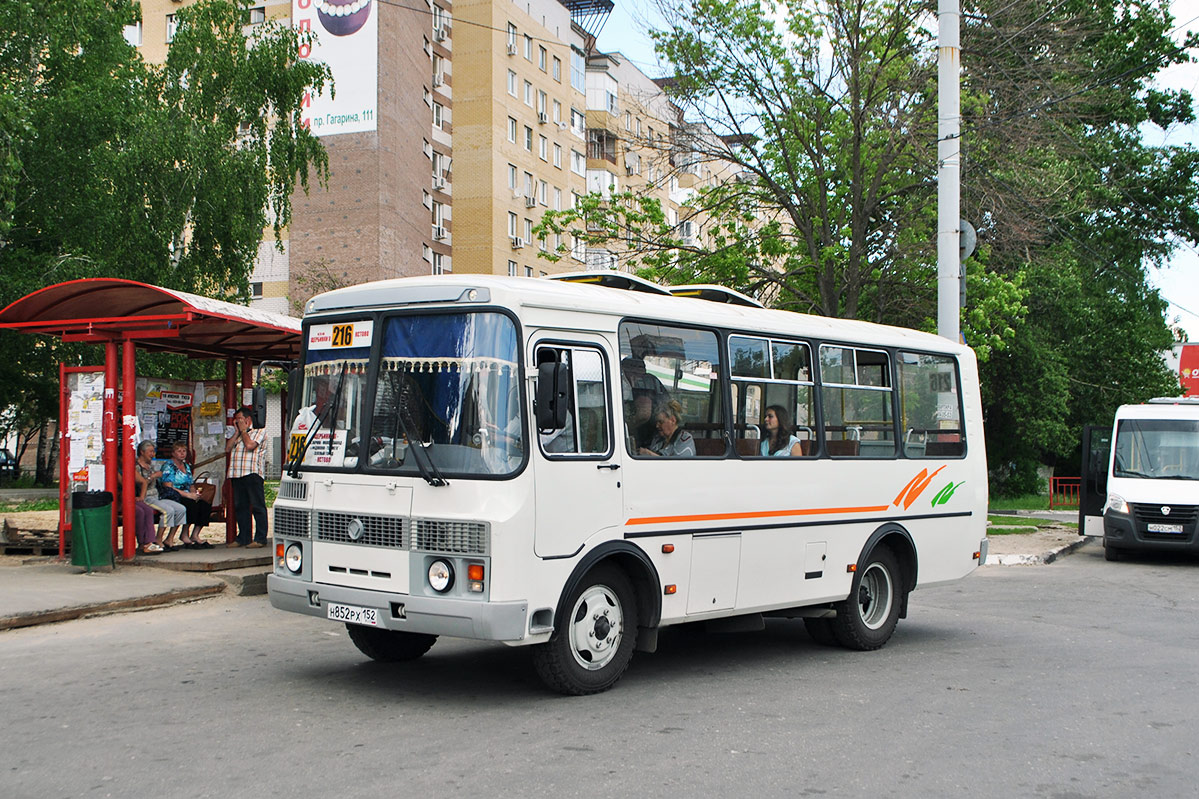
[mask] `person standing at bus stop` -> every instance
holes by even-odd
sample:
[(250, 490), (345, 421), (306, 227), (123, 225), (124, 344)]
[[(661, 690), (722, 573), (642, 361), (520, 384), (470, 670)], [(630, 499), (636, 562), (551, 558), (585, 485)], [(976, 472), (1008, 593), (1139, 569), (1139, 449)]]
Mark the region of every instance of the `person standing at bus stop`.
[[(237, 537), (228, 547), (262, 548), (266, 545), (268, 520), (264, 491), (264, 454), (265, 430), (253, 428), (251, 408), (243, 406), (237, 410), (233, 418), (233, 434), (226, 443), (226, 452), (230, 454), (228, 476), (232, 484), (237, 526)], [(251, 520), (253, 520), (253, 536), (251, 532)]]

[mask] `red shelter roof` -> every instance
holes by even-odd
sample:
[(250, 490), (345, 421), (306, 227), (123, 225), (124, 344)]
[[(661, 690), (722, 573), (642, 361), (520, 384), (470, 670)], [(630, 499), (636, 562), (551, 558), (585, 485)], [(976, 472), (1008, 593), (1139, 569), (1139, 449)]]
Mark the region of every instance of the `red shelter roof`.
[(301, 321), (293, 317), (266, 312), (231, 303), (133, 281), (114, 278), (87, 278), (48, 286), (19, 299), (0, 311), (0, 328), (51, 335), (70, 341), (96, 343), (133, 338), (139, 348), (180, 353), (195, 357), (264, 360), (287, 360), (299, 357)]

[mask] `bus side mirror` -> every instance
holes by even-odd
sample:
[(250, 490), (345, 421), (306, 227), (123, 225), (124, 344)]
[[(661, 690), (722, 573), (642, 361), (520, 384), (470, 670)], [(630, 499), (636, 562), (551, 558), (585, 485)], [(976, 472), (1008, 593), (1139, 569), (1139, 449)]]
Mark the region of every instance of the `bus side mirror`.
[(289, 426), (296, 417), (300, 410), (301, 392), (303, 385), (303, 370), (297, 367), (290, 370), (287, 374), (287, 395), (288, 399), (287, 418)]
[(251, 408), (253, 416), (252, 422), (255, 429), (261, 429), (266, 427), (267, 421), (266, 392), (265, 388), (261, 387), (256, 387), (252, 389), (252, 399)]
[(570, 387), (570, 371), (567, 363), (555, 362), (542, 362), (538, 368), (538, 378), (536, 398), (536, 419), (537, 427), (540, 432), (548, 432), (565, 428), (569, 403)]

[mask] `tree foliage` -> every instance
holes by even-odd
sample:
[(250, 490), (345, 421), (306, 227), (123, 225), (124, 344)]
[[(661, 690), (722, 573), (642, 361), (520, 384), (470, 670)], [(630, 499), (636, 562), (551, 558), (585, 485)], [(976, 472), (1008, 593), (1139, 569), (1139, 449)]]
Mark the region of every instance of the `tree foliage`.
[[(1199, 154), (1190, 146), (1147, 146), (1141, 133), (1144, 125), (1164, 127), (1194, 120), (1190, 94), (1153, 89), (1151, 77), (1166, 65), (1187, 60), (1186, 51), (1171, 40), (1173, 22), (1164, 3), (1105, 0), (974, 0), (963, 8), (963, 213), (980, 231), (980, 251), (967, 265), (967, 302), (961, 328), (981, 360), (989, 452), (997, 491), (1034, 489), (1037, 466), (1073, 458), (1081, 424), (1108, 422), (1116, 405), (1177, 390), (1158, 353), (1170, 344), (1161, 301), (1146, 281), (1146, 267), (1163, 264), (1180, 242), (1199, 242)], [(936, 310), (936, 186), (935, 21), (927, 4), (902, 0), (739, 2), (732, 0), (660, 2), (664, 26), (652, 34), (673, 75), (665, 84), (680, 116), (666, 149), (652, 141), (629, 141), (633, 147), (662, 149), (678, 173), (688, 151), (707, 163), (730, 165), (737, 176), (685, 198), (686, 212), (705, 226), (703, 238), (684, 240), (652, 199), (630, 192), (613, 196), (591, 195), (570, 212), (546, 214), (541, 233), (572, 233), (593, 247), (623, 247), (627, 261), (663, 282), (715, 281), (757, 295), (777, 307), (933, 329)]]
[[(0, 19), (0, 275), (0, 307), (45, 285), (82, 277), (123, 277), (234, 301), (249, 301), (248, 281), (264, 231), (273, 227), (276, 235), (290, 221), (290, 196), (294, 186), (327, 174), (327, 160), (320, 142), (300, 125), (300, 106), (305, 90), (329, 82), (328, 68), (295, 58), (303, 34), (272, 22), (245, 32), (245, 1), (206, 0), (178, 9), (176, 34), (165, 64), (147, 64), (123, 36), (124, 27), (141, 18), (136, 0), (9, 0)], [(17, 405), (35, 421), (57, 415), (56, 363), (102, 362), (94, 351), (11, 333), (0, 334), (0, 406)]]

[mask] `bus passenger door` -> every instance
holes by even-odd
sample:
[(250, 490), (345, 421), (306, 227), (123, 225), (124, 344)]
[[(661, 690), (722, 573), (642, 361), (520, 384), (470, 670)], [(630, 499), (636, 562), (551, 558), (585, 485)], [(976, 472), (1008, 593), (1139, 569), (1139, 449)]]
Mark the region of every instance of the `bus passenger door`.
[(1107, 480), (1109, 467), (1112, 429), (1110, 426), (1085, 426), (1083, 430), (1082, 445), (1082, 462), (1080, 471), (1079, 522), (1078, 527), (1080, 535), (1103, 536), (1103, 513), (1107, 500)]
[[(621, 457), (613, 435), (612, 382), (612, 360), (605, 344), (599, 340), (591, 342), (542, 339), (534, 344), (535, 364), (563, 364), (566, 368), (565, 382), (559, 382), (554, 400), (544, 390), (540, 401), (536, 390), (529, 393), (534, 399), (533, 425), (537, 428), (536, 452), (534, 456), (536, 509), (535, 552), (539, 557), (573, 556), (594, 533), (622, 524)], [(564, 423), (548, 422), (546, 413), (538, 422), (537, 401), (565, 403)]]

